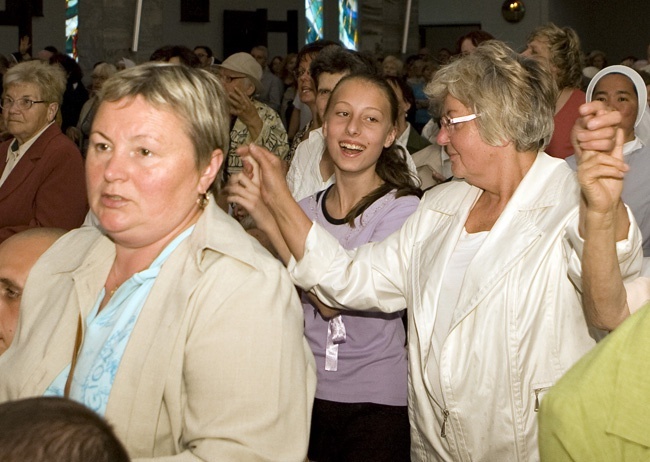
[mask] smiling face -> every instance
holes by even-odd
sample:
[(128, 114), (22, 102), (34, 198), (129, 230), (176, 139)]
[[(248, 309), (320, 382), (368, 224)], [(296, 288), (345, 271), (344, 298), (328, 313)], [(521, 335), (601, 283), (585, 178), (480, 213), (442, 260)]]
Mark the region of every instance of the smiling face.
[[(495, 164), (491, 161), (493, 147), (484, 142), (479, 133), (476, 119), (452, 125), (448, 128), (442, 127), (437, 137), (437, 143), (445, 147), (450, 159), (452, 171), (455, 177), (466, 179), (468, 183), (481, 187), (481, 177), (490, 176), (491, 167)], [(450, 118), (456, 118), (469, 115), (474, 112), (451, 95), (447, 95), (444, 102), (442, 114)]]
[(296, 68), (297, 88), (300, 101), (306, 104), (314, 104), (316, 100), (316, 94), (315, 85), (310, 73), (310, 66), (313, 59), (311, 55), (305, 55)]
[(219, 149), (214, 152), (210, 164), (199, 173), (197, 169), (193, 144), (185, 129), (187, 123), (170, 111), (157, 109), (145, 101), (141, 96), (110, 102), (103, 102), (98, 109), (90, 136), (86, 165), (86, 170), (90, 207), (107, 233), (117, 244), (133, 248), (139, 248), (170, 240), (197, 220), (201, 212), (197, 202), (199, 195), (207, 191), (219, 168), (223, 155)]
[(626, 142), (633, 140), (635, 135), (634, 130), (634, 126), (638, 112), (638, 98), (632, 82), (627, 76), (620, 74), (610, 74), (601, 78), (595, 86), (592, 98), (594, 100), (603, 101), (607, 106), (620, 112), (622, 119), (620, 126), (624, 132)]
[(337, 169), (346, 172), (363, 172), (371, 169), (374, 173), (375, 165), (384, 148), (389, 147), (395, 139), (395, 127), (394, 122), (391, 118), (391, 107), (387, 96), (381, 89), (365, 80), (357, 78), (353, 78), (345, 81), (337, 87), (331, 98), (323, 125), (323, 129), (329, 153)]
[[(15, 104), (3, 109), (3, 118), (7, 129), (18, 141), (20, 145), (29, 140), (53, 120), (58, 109), (58, 103), (45, 103), (35, 103), (28, 109), (22, 110)], [(8, 86), (4, 93), (4, 98), (9, 98), (14, 101), (25, 98), (34, 101), (41, 101), (41, 91), (37, 85), (30, 83), (15, 83)]]

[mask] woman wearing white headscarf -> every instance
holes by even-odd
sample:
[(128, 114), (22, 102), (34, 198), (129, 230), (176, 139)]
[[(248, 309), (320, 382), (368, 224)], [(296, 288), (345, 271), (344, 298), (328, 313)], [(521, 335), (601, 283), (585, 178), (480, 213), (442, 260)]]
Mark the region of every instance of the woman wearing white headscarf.
[[(637, 136), (635, 129), (642, 123), (647, 105), (647, 92), (645, 84), (640, 75), (630, 67), (619, 65), (607, 67), (596, 74), (587, 89), (586, 96), (587, 102), (594, 100), (602, 101), (609, 107), (620, 112), (622, 119), (620, 127), (624, 133), (624, 143), (623, 150), (624, 160), (630, 167), (625, 177), (622, 196), (623, 200), (631, 209), (642, 232), (644, 257), (650, 257), (650, 180), (650, 144)], [(577, 169), (575, 155), (566, 159), (573, 169)]]

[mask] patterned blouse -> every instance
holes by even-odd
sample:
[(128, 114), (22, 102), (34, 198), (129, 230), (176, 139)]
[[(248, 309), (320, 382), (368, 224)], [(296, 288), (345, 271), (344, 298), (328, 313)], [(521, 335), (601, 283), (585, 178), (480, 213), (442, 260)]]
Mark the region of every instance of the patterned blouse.
[(243, 167), (241, 159), (236, 153), (236, 149), (243, 145), (247, 145), (253, 142), (265, 148), (284, 160), (289, 152), (288, 137), (285, 129), (278, 113), (266, 105), (254, 99), (253, 102), (263, 123), (263, 127), (259, 136), (256, 140), (251, 139), (247, 126), (238, 118), (236, 120), (230, 132), (230, 142), (227, 159), (227, 169), (228, 173), (235, 173), (241, 171)]

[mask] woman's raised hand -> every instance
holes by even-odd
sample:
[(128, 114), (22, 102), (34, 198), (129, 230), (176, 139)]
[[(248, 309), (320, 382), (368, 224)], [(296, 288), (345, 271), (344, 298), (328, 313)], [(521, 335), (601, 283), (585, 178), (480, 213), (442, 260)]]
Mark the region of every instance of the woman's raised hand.
[(621, 118), (619, 112), (606, 110), (600, 102), (593, 102), (580, 107), (582, 116), (577, 122), (573, 130), (574, 142), (578, 164), (578, 179), (580, 183), (584, 200), (588, 210), (598, 213), (607, 213), (612, 211), (618, 206), (623, 188), (623, 179), (628, 167), (623, 159), (624, 133), (618, 126)]
[(267, 150), (255, 144), (251, 144), (248, 146), (240, 148), (237, 152), (242, 158), (244, 164), (249, 163), (251, 167), (245, 167), (245, 171), (259, 187), (262, 200), (271, 210), (275, 214), (279, 205), (288, 200), (294, 201), (285, 179), (286, 173), (282, 160)]
[(236, 173), (230, 176), (228, 183), (226, 187), (227, 201), (238, 205), (246, 210), (255, 221), (257, 227), (263, 230), (274, 224), (274, 220), (269, 210), (263, 202), (260, 187), (260, 172), (259, 165), (254, 159), (247, 155), (241, 155), (249, 148), (245, 147), (238, 150), (242, 158), (244, 168), (242, 172)]

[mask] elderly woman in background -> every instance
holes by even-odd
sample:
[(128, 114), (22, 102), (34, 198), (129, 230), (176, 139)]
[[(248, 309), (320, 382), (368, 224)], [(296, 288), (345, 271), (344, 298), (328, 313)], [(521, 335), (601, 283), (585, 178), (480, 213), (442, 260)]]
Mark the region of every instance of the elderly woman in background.
[(220, 169), (228, 142), (229, 120), (224, 90), (214, 75), (184, 66), (151, 63), (118, 73), (102, 88), (86, 162), (91, 207), (105, 233), (94, 227), (84, 227), (60, 239), (31, 271), (23, 297), (23, 311), (13, 344), (0, 359), (0, 401), (39, 395), (66, 395), (84, 404), (109, 420), (133, 459), (195, 460), (257, 460), (304, 461), (315, 381), (313, 357), (303, 337), (303, 316), (297, 294), (285, 270), (210, 200), (209, 189)]
[(576, 32), (568, 27), (562, 28), (550, 23), (535, 29), (528, 38), (527, 47), (523, 55), (536, 59), (548, 67), (559, 90), (555, 103), (553, 136), (545, 150), (549, 155), (560, 158), (566, 158), (574, 153), (570, 135), (572, 127), (579, 116), (578, 107), (585, 102), (585, 93), (580, 89), (582, 84), (582, 57), (579, 38)]
[[(291, 198), (274, 157), (252, 149), (251, 154), (261, 165), (262, 197), (271, 210), (292, 254), (298, 261), (289, 265), (296, 282), (306, 290), (314, 290), (321, 301), (333, 307), (393, 312), (406, 305), (409, 311), (409, 396), (413, 460), (537, 460), (536, 411), (543, 394), (579, 358), (594, 345), (581, 307), (579, 255), (582, 243), (578, 228), (579, 189), (575, 176), (566, 163), (542, 152), (550, 137), (556, 92), (548, 71), (536, 61), (519, 56), (500, 42), (490, 41), (438, 71), (426, 92), (441, 105), (441, 129), (437, 142), (447, 148), (456, 180), (430, 190), (400, 231), (381, 241), (346, 252), (331, 235), (310, 221)], [(640, 267), (640, 238), (637, 226), (630, 226), (624, 206), (617, 210), (618, 257), (625, 277)], [(616, 113), (597, 113), (589, 113), (591, 128), (618, 121)], [(614, 130), (607, 126), (591, 134), (603, 149), (609, 147)]]
[(66, 78), (62, 68), (37, 61), (30, 61), (14, 65), (4, 76), (4, 92), (2, 96), (2, 115), (6, 128), (12, 137), (0, 145), (0, 242), (20, 231), (35, 227), (54, 227), (70, 229), (80, 226), (88, 209), (82, 157), (76, 145), (66, 137), (55, 122), (56, 115), (59, 110), (66, 85)]
[(92, 73), (92, 90), (93, 94), (89, 100), (83, 105), (76, 127), (69, 127), (66, 131), (66, 135), (76, 143), (80, 148), (84, 157), (88, 146), (88, 139), (93, 121), (98, 105), (98, 95), (105, 81), (118, 71), (114, 65), (103, 62), (96, 65)]

